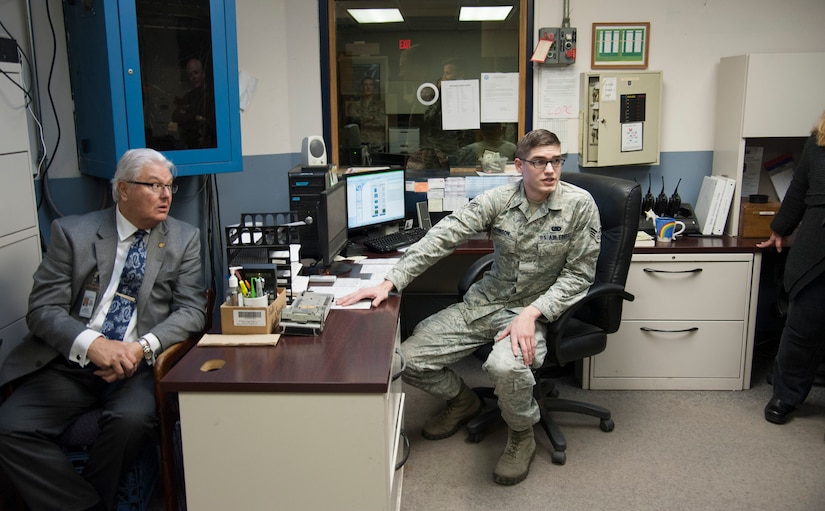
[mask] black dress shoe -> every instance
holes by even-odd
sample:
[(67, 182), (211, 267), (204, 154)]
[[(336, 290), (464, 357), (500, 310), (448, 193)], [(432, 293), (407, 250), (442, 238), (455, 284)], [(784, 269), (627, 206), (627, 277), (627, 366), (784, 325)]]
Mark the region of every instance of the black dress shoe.
[(795, 406), (783, 402), (778, 398), (774, 396), (767, 404), (764, 411), (765, 419), (770, 422), (776, 424), (784, 424), (787, 420), (789, 414), (795, 410)]

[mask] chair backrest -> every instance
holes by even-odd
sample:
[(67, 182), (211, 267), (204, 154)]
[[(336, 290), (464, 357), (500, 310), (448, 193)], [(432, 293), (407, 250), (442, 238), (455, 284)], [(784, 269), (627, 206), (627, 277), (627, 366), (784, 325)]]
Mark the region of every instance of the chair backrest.
[[(561, 179), (586, 190), (592, 195), (598, 207), (602, 226), (601, 247), (596, 269), (595, 282), (625, 285), (631, 261), (641, 210), (641, 189), (639, 184), (629, 180), (608, 176), (572, 172), (563, 174)], [(597, 325), (608, 333), (614, 333), (620, 326), (623, 300), (620, 296), (594, 300), (586, 305), (575, 316), (588, 323)]]

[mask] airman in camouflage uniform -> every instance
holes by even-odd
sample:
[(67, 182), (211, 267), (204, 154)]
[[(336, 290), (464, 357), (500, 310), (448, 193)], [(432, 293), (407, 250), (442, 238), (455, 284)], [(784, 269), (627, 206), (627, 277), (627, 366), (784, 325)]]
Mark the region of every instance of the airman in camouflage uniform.
[(597, 207), (588, 192), (559, 180), (562, 160), (558, 138), (547, 130), (529, 132), (519, 143), (516, 152), (516, 166), (524, 179), (482, 193), (464, 207), (438, 222), (421, 241), (409, 248), (382, 285), (360, 291), (342, 299), (342, 303), (352, 303), (358, 299), (371, 297), (375, 306), (393, 289), (401, 290), (428, 268), (478, 232), (490, 231), (495, 248), (494, 262), (490, 271), (469, 289), (462, 302), (449, 307), (422, 321), (401, 347), (408, 363), (403, 377), (405, 382), (447, 400), (447, 409), (427, 422), (422, 433), (426, 438), (439, 439), (451, 436), (482, 409), (481, 401), (448, 366), (473, 353), (478, 347), (495, 340), (494, 347), (483, 368), (493, 381), (503, 417), (510, 429), (507, 446), (494, 472), (494, 480), (501, 484), (516, 484), (527, 476), (535, 451), (532, 428), (539, 420), (539, 407), (532, 395), (534, 379), (530, 368), (541, 366), (547, 352), (543, 325), (554, 320), (585, 294), (593, 281), (599, 251), (601, 230)]

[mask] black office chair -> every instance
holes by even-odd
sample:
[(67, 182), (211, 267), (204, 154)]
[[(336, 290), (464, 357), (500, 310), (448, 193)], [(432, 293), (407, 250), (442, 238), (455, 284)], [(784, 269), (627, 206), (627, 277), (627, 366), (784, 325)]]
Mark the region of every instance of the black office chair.
[[(613, 177), (579, 173), (570, 173), (562, 176), (562, 180), (576, 185), (590, 192), (598, 206), (602, 225), (601, 248), (597, 263), (595, 281), (584, 298), (563, 313), (559, 319), (548, 325), (546, 334), (548, 353), (542, 367), (533, 371), (536, 381), (533, 393), (541, 408), (541, 424), (553, 444), (552, 463), (564, 464), (566, 460), (566, 439), (550, 414), (554, 411), (575, 412), (599, 418), (601, 431), (612, 432), (614, 425), (610, 411), (600, 406), (557, 398), (558, 392), (552, 382), (562, 366), (597, 354), (605, 350), (608, 334), (616, 332), (620, 325), (623, 300), (633, 301), (634, 296), (624, 290), (633, 250), (641, 208), (641, 190), (637, 183)], [(470, 442), (480, 442), (487, 428), (493, 424), (502, 421), (497, 407), (484, 409), (481, 415), (470, 421), (467, 426)], [(467, 270), (459, 285), (459, 296), (463, 296), (467, 289), (489, 269), (493, 260), (491, 254), (481, 258)], [(476, 392), (485, 400), (495, 400), (492, 388), (475, 388)], [(486, 359), (492, 348), (490, 344), (480, 348), (476, 353), (479, 358)]]

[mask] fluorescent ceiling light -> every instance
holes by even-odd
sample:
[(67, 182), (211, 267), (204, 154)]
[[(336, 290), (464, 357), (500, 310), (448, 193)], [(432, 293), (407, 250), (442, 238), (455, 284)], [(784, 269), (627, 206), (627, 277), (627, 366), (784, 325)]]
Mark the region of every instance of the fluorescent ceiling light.
[(459, 21), (503, 21), (506, 19), (513, 7), (511, 6), (495, 6), (473, 7), (466, 7), (462, 6), (460, 10)]
[(389, 9), (347, 9), (347, 11), (357, 22), (362, 24), (371, 23), (380, 23), (403, 22), (404, 20), (399, 9), (395, 8), (391, 8)]

